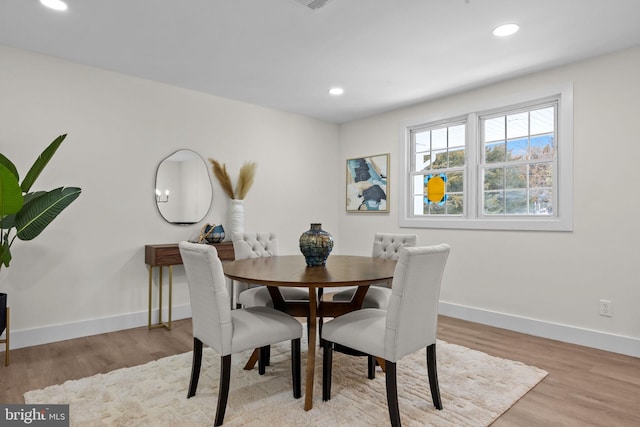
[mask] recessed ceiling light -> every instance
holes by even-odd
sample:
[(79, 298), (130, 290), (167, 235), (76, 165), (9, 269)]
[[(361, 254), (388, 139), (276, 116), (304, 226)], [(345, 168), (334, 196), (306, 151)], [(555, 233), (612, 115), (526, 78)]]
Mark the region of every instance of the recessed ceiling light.
[(339, 87), (334, 87), (329, 89), (329, 94), (336, 96), (342, 95), (344, 93), (344, 89)]
[(58, 0), (40, 0), (40, 3), (45, 6), (52, 9), (56, 10), (61, 11), (67, 10), (68, 6), (67, 5), (64, 1)]
[(510, 24), (506, 24), (498, 26), (498, 27), (493, 30), (493, 35), (497, 36), (498, 37), (503, 37), (511, 35), (517, 32), (520, 28), (521, 27), (517, 24), (511, 23)]

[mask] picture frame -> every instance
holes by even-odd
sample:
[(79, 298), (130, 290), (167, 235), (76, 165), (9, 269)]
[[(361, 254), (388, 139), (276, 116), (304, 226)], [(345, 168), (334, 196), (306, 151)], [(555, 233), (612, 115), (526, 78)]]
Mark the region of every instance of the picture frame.
[(346, 211), (350, 212), (389, 213), (389, 167), (390, 153), (373, 155), (346, 159)]

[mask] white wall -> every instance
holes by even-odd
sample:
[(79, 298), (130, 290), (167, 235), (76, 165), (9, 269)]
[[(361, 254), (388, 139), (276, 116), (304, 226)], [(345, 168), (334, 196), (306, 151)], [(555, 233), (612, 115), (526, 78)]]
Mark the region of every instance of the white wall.
[[(635, 193), (635, 182), (640, 154), (638, 123), (640, 110), (640, 47), (614, 54), (509, 81), (343, 125), (340, 130), (341, 159), (386, 152), (391, 152), (391, 214), (340, 214), (340, 239), (343, 253), (367, 253), (374, 231), (401, 232), (417, 232), (421, 244), (448, 242), (452, 247), (441, 297), (441, 312), (531, 333), (640, 356), (640, 280), (637, 269), (640, 253), (638, 248), (640, 199)], [(436, 115), (441, 111), (468, 112), (464, 109), (480, 100), (504, 96), (573, 81), (574, 95), (574, 232), (533, 232), (415, 229), (399, 228), (400, 132), (402, 123)], [(612, 299), (614, 316), (610, 318), (599, 316), (599, 299)]]
[[(1, 271), (0, 290), (9, 294), (14, 348), (65, 338), (146, 324), (148, 271), (144, 263), (144, 244), (176, 242), (196, 236), (202, 224), (187, 226), (170, 225), (161, 218), (155, 205), (155, 170), (160, 161), (178, 149), (187, 148), (226, 163), (234, 184), (243, 161), (257, 162), (256, 182), (245, 200), (245, 229), (279, 233), (282, 253), (299, 253), (298, 238), (314, 222), (321, 222), (328, 231), (339, 229), (335, 190), (343, 175), (338, 163), (338, 126), (320, 121), (164, 85), (6, 47), (0, 46), (0, 151), (12, 160), (23, 176), (41, 151), (60, 133), (70, 134), (37, 182), (38, 190), (65, 185), (82, 187), (82, 195), (36, 239), (29, 242), (15, 241), (11, 268)], [(203, 222), (225, 224), (228, 200), (208, 169), (214, 184), (213, 207)], [(174, 294), (175, 318), (189, 302), (182, 267), (175, 268)]]

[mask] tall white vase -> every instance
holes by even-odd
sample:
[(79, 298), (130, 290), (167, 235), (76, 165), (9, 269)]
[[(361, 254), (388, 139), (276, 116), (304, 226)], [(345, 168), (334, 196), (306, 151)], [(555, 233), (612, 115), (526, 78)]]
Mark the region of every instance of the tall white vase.
[(244, 200), (238, 199), (232, 199), (229, 210), (229, 220), (228, 224), (230, 233), (230, 236), (233, 240), (234, 233), (239, 232), (244, 232)]

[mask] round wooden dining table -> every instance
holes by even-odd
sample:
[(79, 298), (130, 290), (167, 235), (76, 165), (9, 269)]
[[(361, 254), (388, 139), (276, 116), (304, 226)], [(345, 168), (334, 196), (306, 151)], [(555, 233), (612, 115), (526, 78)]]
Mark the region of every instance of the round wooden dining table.
[[(229, 278), (236, 281), (267, 286), (275, 308), (296, 317), (308, 317), (308, 350), (306, 371), (305, 410), (312, 409), (315, 365), (316, 333), (317, 317), (334, 317), (361, 308), (366, 293), (370, 285), (384, 282), (391, 283), (395, 269), (396, 261), (363, 256), (331, 255), (324, 266), (307, 266), (303, 256), (279, 256), (260, 258), (251, 258), (223, 263), (224, 275)], [(343, 302), (326, 301), (317, 297), (317, 290), (332, 287), (344, 287), (353, 285), (358, 287), (351, 301)], [(284, 300), (278, 287), (306, 287), (309, 291), (309, 301)]]

